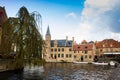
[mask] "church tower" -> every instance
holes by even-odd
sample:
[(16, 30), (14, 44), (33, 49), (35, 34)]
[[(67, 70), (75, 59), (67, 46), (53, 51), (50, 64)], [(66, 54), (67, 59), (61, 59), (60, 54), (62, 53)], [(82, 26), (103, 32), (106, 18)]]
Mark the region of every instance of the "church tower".
[(50, 59), (50, 54), (51, 42), (51, 36), (49, 27), (48, 25), (47, 31), (45, 37), (45, 46), (46, 50), (45, 55), (44, 57), (46, 61), (49, 61)]

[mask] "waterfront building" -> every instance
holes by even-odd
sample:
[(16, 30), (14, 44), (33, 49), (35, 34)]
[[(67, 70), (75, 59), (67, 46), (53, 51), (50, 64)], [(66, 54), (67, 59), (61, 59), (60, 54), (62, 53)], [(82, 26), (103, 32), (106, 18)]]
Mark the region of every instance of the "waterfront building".
[(87, 43), (86, 40), (83, 40), (81, 44), (74, 44), (73, 47), (73, 57), (74, 61), (85, 62), (93, 62), (95, 53), (94, 52), (94, 48), (95, 50), (94, 45), (93, 43)]
[(113, 39), (105, 39), (101, 41), (95, 43), (96, 49), (96, 55), (99, 56), (105, 53), (114, 53), (112, 54), (116, 53), (120, 53), (120, 42), (117, 41)]
[(49, 26), (48, 26), (45, 38), (45, 49), (46, 47), (44, 54), (44, 59), (48, 62), (72, 62), (73, 61), (72, 56), (72, 47), (74, 42), (74, 38), (73, 36), (72, 40), (68, 40), (68, 36), (66, 36), (66, 39), (56, 40), (58, 39), (52, 40), (51, 41), (51, 36)]
[(2, 24), (8, 19), (5, 9), (5, 7), (1, 7), (0, 5), (0, 44), (1, 46), (1, 42), (2, 30)]

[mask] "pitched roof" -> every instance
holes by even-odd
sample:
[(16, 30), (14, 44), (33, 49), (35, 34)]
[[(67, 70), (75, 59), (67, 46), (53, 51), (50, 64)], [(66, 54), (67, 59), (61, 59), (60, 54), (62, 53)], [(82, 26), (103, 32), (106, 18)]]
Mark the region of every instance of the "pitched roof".
[(117, 41), (113, 39), (104, 39), (104, 40), (96, 43), (95, 46), (98, 48), (110, 48), (111, 47), (116, 48), (120, 48), (120, 42)]
[[(63, 40), (57, 40), (57, 47), (72, 47), (72, 40), (67, 40), (69, 41)], [(55, 40), (51, 40), (51, 47), (54, 47), (54, 44)]]
[(93, 44), (76, 44), (74, 45), (73, 46), (73, 50), (76, 51), (81, 51), (88, 50), (92, 50), (93, 48)]

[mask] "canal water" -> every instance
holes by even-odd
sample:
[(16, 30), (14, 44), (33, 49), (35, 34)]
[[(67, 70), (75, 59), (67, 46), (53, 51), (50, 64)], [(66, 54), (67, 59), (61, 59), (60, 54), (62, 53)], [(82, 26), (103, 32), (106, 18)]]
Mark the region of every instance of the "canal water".
[(82, 64), (66, 63), (47, 63), (41, 66), (26, 66), (22, 72), (10, 72), (0, 73), (0, 80), (120, 80), (120, 76), (119, 78), (120, 73), (120, 69), (118, 66), (117, 68), (113, 67), (105, 66), (101, 66), (90, 64)]

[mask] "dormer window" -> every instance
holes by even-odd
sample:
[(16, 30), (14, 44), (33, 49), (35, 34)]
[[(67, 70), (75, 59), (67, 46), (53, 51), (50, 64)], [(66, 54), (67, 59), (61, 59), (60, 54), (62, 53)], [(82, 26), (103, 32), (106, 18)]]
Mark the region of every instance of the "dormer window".
[(105, 44), (103, 44), (103, 47), (105, 47)]
[(80, 49), (80, 46), (78, 46), (78, 49)]
[(110, 46), (111, 47), (113, 47), (112, 43)]

